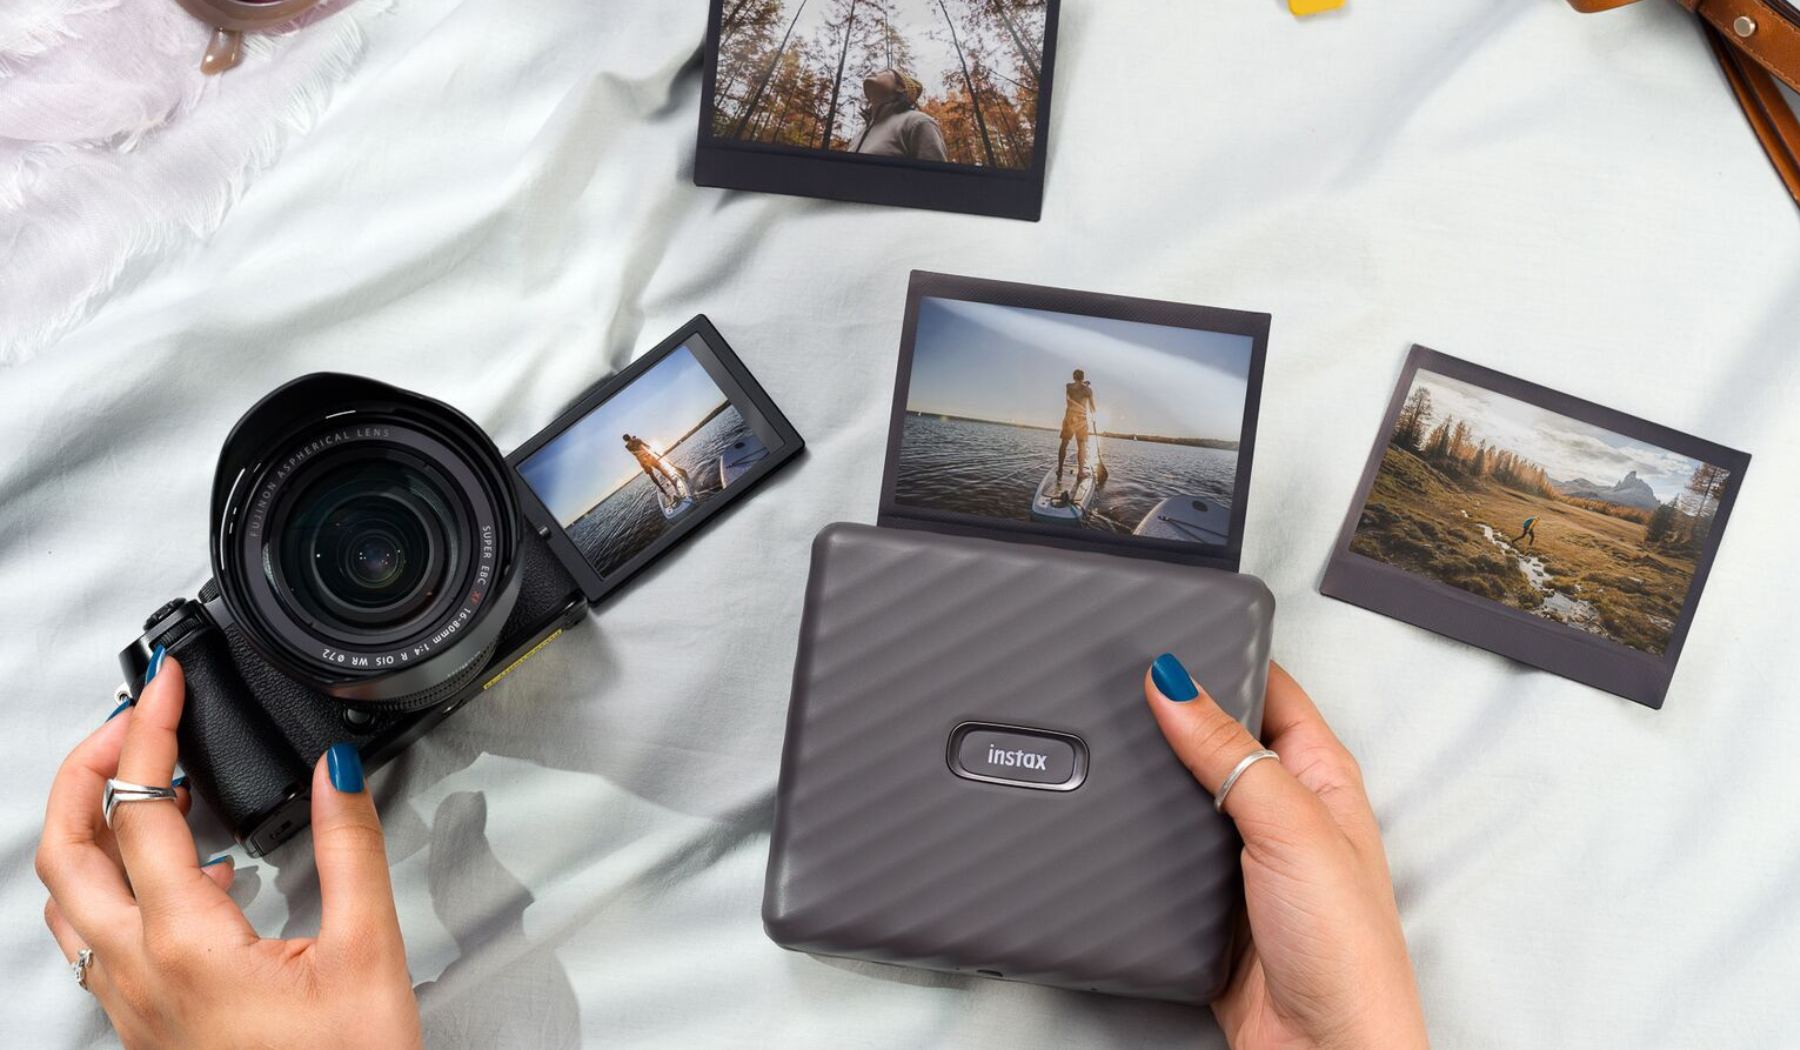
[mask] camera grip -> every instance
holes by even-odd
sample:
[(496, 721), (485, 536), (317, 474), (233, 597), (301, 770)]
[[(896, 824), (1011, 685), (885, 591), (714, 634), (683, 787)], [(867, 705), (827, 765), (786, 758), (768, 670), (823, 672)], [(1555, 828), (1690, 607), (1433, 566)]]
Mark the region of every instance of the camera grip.
[(182, 766), (191, 786), (240, 837), (253, 827), (256, 821), (284, 801), (294, 784), (307, 785), (311, 771), (287, 745), (285, 736), (259, 705), (248, 700), (252, 695), (232, 659), (229, 644), (219, 629), (210, 626), (191, 631), (168, 646), (167, 653), (179, 660), (186, 680), (186, 702), (177, 732)]

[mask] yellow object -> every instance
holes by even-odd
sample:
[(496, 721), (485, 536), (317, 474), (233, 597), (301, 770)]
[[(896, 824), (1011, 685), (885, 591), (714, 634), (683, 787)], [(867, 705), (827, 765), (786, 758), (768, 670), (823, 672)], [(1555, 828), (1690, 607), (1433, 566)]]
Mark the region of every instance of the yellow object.
[(524, 654), (516, 659), (504, 669), (485, 682), (482, 687), (484, 691), (494, 686), (563, 633), (559, 628)]
[(1339, 8), (1343, 6), (1344, 0), (1288, 0), (1288, 5), (1292, 14), (1296, 16), (1305, 16)]

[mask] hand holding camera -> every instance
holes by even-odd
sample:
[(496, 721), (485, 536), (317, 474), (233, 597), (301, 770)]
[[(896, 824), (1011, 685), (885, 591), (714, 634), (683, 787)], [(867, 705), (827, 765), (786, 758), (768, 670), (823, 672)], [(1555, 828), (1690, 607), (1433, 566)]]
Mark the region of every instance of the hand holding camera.
[(395, 910), (381, 827), (354, 747), (335, 748), (318, 759), (310, 780), (312, 819), (322, 910), (317, 938), (261, 939), (226, 892), (234, 872), (229, 863), (201, 866), (184, 816), (190, 796), (117, 805), (107, 826), (101, 800), (108, 778), (143, 785), (170, 784), (177, 757), (176, 728), (183, 718), (185, 675), (177, 659), (166, 658), (136, 704), (108, 720), (70, 753), (53, 784), (36, 870), (51, 891), (45, 920), (84, 987), (98, 998), (126, 1047), (202, 1050), (243, 1046), (253, 1032), (258, 1045), (270, 1047), (421, 1047), (420, 1023)]

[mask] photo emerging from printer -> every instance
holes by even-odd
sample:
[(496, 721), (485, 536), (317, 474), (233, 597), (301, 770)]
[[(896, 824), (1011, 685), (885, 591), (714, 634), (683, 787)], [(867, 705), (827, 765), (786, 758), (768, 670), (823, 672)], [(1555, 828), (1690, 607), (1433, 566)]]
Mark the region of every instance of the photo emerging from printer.
[(1422, 367), (1415, 375), (1384, 451), (1349, 547), (1351, 551), (1484, 597), (1505, 606), (1656, 656), (1665, 652), (1686, 603), (1698, 564), (1733, 476), (1729, 470)]
[(1032, 168), (1038, 125), (1047, 10), (1047, 0), (725, 0), (719, 12), (717, 61), (711, 105), (711, 134), (716, 140), (927, 163), (1021, 170)]
[(685, 344), (519, 464), (520, 473), (602, 578), (617, 570), (768, 456), (768, 447)]
[(1221, 546), (1230, 541), (1255, 349), (1253, 336), (928, 295), (920, 300), (894, 480), (894, 503), (907, 507), (1033, 524), (1044, 528)]

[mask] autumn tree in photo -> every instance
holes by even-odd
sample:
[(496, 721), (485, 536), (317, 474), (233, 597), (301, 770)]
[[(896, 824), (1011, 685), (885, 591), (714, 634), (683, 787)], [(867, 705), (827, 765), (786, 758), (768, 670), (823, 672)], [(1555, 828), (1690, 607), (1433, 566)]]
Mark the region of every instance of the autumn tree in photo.
[(1430, 390), (1423, 386), (1416, 386), (1408, 396), (1397, 419), (1391, 439), (1392, 443), (1409, 451), (1418, 452), (1422, 450), (1428, 427), (1433, 417), (1433, 408)]
[(1716, 514), (1730, 479), (1730, 472), (1723, 467), (1701, 463), (1694, 471), (1680, 493), (1656, 508), (1646, 522), (1645, 543), (1667, 549), (1687, 549), (1695, 551), (1702, 549), (1711, 533)]

